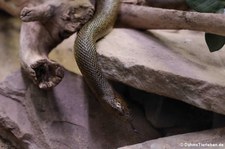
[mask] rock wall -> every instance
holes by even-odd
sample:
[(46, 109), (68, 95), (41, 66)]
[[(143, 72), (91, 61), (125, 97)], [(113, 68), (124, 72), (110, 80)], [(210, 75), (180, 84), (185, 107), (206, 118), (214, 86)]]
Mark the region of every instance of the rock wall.
[(111, 149), (126, 145), (133, 144), (151, 139), (160, 137), (160, 135), (148, 122), (144, 117), (144, 114), (139, 107), (134, 107), (134, 115), (135, 119), (132, 123), (138, 131), (138, 133), (132, 129), (130, 124), (119, 120), (104, 110), (93, 96), (89, 92), (81, 77), (70, 72), (65, 72), (65, 76), (62, 82), (56, 88), (47, 91), (39, 89), (23, 77), (20, 71), (17, 71), (0, 84), (0, 125), (3, 130), (1, 132), (2, 137), (8, 139), (20, 149), (69, 149), (83, 148), (104, 149), (106, 148)]
[[(55, 89), (47, 91), (42, 91), (38, 89), (23, 78), (20, 71), (11, 73), (19, 69), (18, 56), (18, 44), (20, 23), (18, 19), (2, 16), (0, 17), (5, 21), (0, 21), (0, 62), (1, 66), (0, 77), (1, 81), (6, 78), (0, 85), (0, 134), (5, 139), (10, 141), (9, 145), (19, 147), (19, 149), (28, 148), (38, 149), (59, 148), (115, 148), (167, 136), (220, 127), (224, 127), (224, 116), (213, 113), (214, 112), (224, 114), (224, 80), (224, 73), (223, 69), (224, 63), (224, 49), (214, 53), (209, 53), (205, 44), (202, 33), (185, 31), (158, 31), (144, 32), (128, 29), (116, 29), (98, 43), (98, 48), (99, 62), (102, 67), (105, 74), (109, 79), (121, 82), (128, 85), (121, 89), (117, 83), (115, 83), (116, 89), (120, 90), (134, 106), (136, 110), (136, 121), (135, 125), (138, 129), (140, 133), (135, 133), (128, 124), (124, 124), (105, 112), (89, 92), (83, 81), (81, 76), (75, 74), (67, 71), (64, 79)], [(73, 56), (72, 49), (74, 40), (73, 36), (54, 49), (50, 57), (64, 65), (68, 69), (78, 73)], [(213, 138), (221, 135), (219, 131), (223, 132), (223, 128), (215, 131), (207, 131), (207, 137), (214, 142)], [(194, 134), (184, 135), (184, 141), (186, 137), (190, 138), (203, 134), (200, 132)], [(177, 139), (176, 136), (171, 138), (164, 138), (174, 146), (174, 142), (171, 140)], [(178, 100), (209, 111), (201, 110), (177, 101)], [(160, 139), (156, 146), (164, 146), (163, 139)], [(146, 92), (159, 94), (165, 96), (160, 96)], [(7, 147), (7, 144), (1, 145), (0, 146)], [(219, 138), (217, 143), (222, 142)], [(204, 140), (198, 139), (204, 143)], [(139, 91), (134, 88), (140, 89)]]

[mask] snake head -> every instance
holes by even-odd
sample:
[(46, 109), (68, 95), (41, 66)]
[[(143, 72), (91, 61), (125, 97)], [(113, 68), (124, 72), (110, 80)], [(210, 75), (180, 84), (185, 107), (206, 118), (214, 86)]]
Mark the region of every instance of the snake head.
[(107, 105), (110, 105), (110, 107), (106, 109), (113, 114), (118, 118), (124, 121), (130, 121), (128, 122), (132, 121), (133, 118), (131, 109), (126, 101), (118, 94), (117, 94), (113, 97), (111, 97), (110, 103)]

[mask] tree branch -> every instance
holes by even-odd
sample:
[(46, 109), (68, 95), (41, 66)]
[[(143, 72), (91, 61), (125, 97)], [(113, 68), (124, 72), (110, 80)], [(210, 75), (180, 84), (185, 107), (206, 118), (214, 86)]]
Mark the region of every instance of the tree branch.
[(122, 27), (126, 27), (140, 29), (184, 29), (200, 31), (217, 34), (221, 35), (225, 35), (225, 23), (224, 14), (201, 13), (195, 12), (191, 12), (174, 10), (157, 8), (142, 6), (132, 5), (126, 4), (122, 4), (118, 21)]
[(31, 80), (42, 89), (47, 89), (56, 86), (62, 79), (64, 75), (63, 67), (59, 64), (49, 59), (48, 56), (49, 52), (61, 42), (68, 37), (79, 30), (92, 16), (94, 12), (94, 8), (89, 1), (85, 2), (84, 0), (81, 2), (72, 0), (74, 1), (66, 0), (68, 1), (48, 1), (44, 3), (37, 5), (26, 7), (22, 9), (20, 17), (23, 22), (21, 27), (20, 38), (20, 55), (21, 65), (24, 71)]

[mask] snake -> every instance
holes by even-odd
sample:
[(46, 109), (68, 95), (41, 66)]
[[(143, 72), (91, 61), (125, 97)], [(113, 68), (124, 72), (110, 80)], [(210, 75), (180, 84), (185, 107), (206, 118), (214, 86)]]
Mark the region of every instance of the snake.
[(115, 115), (121, 119), (127, 121), (132, 121), (132, 114), (131, 109), (128, 104), (113, 88), (109, 82), (103, 74), (101, 69), (98, 63), (98, 59), (96, 49), (96, 45), (97, 41), (101, 39), (109, 33), (112, 29), (114, 25), (117, 18), (118, 13), (120, 4), (120, 0), (96, 0), (96, 10), (93, 17), (81, 28), (77, 34), (76, 39), (74, 43), (74, 56), (77, 64), (86, 83), (99, 102), (103, 107), (105, 109), (109, 112)]

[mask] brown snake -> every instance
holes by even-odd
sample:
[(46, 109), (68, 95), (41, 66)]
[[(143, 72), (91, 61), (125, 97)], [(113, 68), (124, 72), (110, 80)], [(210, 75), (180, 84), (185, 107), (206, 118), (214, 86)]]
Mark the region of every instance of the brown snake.
[(106, 110), (112, 113), (126, 121), (130, 121), (132, 117), (131, 116), (131, 112), (126, 101), (117, 94), (113, 89), (108, 81), (103, 75), (101, 69), (97, 63), (96, 42), (110, 32), (114, 24), (117, 17), (120, 1), (118, 0), (96, 0), (97, 4), (96, 11), (93, 18), (87, 23), (83, 26), (79, 32), (75, 41), (74, 48), (74, 52), (76, 61), (81, 72), (86, 82), (91, 90), (95, 95), (98, 100)]

